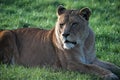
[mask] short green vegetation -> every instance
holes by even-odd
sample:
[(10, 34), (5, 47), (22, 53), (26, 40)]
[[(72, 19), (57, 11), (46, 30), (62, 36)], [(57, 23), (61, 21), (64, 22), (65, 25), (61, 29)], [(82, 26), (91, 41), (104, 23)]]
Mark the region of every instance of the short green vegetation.
[[(65, 6), (66, 8), (71, 9), (79, 9), (84, 7), (88, 7), (92, 10), (92, 14), (89, 22), (90, 22), (91, 27), (95, 33), (96, 37), (96, 49), (97, 57), (102, 60), (106, 61), (111, 62), (119, 66), (120, 66), (120, 4), (119, 0), (0, 0), (0, 29), (16, 29), (29, 26), (34, 27), (48, 29), (50, 29), (54, 27), (57, 18), (56, 14), (56, 10), (57, 6), (61, 4)], [(62, 70), (57, 70), (57, 71), (50, 68), (28, 68), (20, 66), (14, 65), (6, 66), (8, 65), (0, 65), (0, 80), (100, 80), (100, 78), (96, 76), (93, 75), (83, 74), (77, 72)]]

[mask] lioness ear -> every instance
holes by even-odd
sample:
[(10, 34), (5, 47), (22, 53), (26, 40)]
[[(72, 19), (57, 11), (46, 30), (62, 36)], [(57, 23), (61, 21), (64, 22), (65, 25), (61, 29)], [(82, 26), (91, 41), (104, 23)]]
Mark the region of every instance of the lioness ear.
[(91, 14), (91, 10), (88, 8), (84, 8), (80, 10), (79, 14), (83, 17), (88, 21)]
[(65, 8), (61, 5), (60, 5), (57, 10), (57, 15), (60, 15), (64, 13), (66, 9), (67, 8)]

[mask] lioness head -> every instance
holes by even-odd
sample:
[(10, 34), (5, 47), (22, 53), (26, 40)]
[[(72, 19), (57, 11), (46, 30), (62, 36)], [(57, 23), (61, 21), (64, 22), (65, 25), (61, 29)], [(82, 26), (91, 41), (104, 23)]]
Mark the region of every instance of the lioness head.
[(64, 49), (70, 49), (80, 45), (84, 42), (87, 37), (89, 32), (89, 29), (88, 22), (91, 12), (89, 8), (84, 8), (80, 10), (65, 10), (67, 9), (62, 6), (59, 6), (57, 10), (57, 13), (58, 19), (56, 23), (55, 32), (57, 39), (57, 40), (60, 44), (58, 45), (60, 46)]

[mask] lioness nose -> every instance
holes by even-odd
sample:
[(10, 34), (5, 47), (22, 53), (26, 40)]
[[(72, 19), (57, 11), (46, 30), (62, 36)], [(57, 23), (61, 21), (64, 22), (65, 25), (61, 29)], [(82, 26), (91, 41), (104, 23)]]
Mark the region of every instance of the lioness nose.
[(62, 36), (66, 37), (70, 35), (69, 33), (66, 33), (62, 34)]

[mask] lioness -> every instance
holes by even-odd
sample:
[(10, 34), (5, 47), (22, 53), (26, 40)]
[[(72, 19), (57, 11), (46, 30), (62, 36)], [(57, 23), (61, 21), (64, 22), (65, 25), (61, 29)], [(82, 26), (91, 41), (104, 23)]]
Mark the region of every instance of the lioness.
[(95, 36), (92, 30), (90, 29), (89, 24), (89, 18), (91, 14), (91, 12), (89, 8), (84, 8), (80, 10), (68, 10), (62, 6), (59, 6), (57, 10), (57, 14), (58, 18), (56, 24), (54, 28), (50, 30), (46, 30), (34, 28), (26, 28), (14, 30), (6, 30), (0, 31), (0, 61), (3, 63), (9, 63), (22, 65), (27, 66), (44, 66), (48, 65), (53, 67), (56, 68), (61, 68), (70, 70), (77, 71), (84, 73), (90, 73), (98, 75), (106, 80), (119, 80), (120, 74), (120, 68), (110, 63), (101, 61), (96, 58), (95, 49)]

